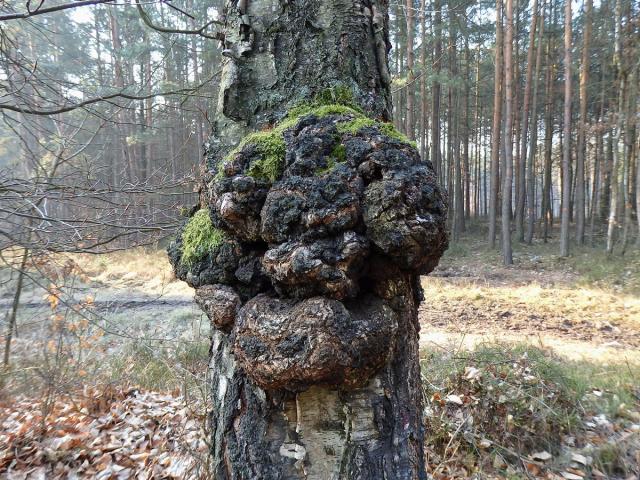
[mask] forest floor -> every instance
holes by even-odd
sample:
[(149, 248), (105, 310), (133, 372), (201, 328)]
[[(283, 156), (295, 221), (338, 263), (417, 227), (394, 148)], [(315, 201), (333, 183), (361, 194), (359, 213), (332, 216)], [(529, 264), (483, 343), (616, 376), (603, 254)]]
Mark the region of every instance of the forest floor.
[(434, 478), (605, 478), (640, 479), (640, 256), (638, 251), (608, 258), (601, 249), (579, 248), (567, 259), (558, 257), (558, 243), (536, 242), (531, 246), (514, 243), (514, 266), (503, 267), (499, 252), (487, 249), (485, 236), (476, 232), (451, 245), (436, 271), (421, 280), (426, 297), (420, 308), (423, 372), (432, 442), (428, 449), (430, 470)]
[[(640, 253), (609, 259), (598, 249), (577, 249), (569, 259), (559, 259), (556, 244), (515, 245), (514, 266), (502, 267), (498, 251), (488, 250), (480, 234), (467, 236), (451, 246), (437, 270), (422, 280), (426, 298), (420, 309), (421, 340), (430, 443), (427, 452), (431, 478), (558, 478), (640, 478)], [(206, 469), (206, 432), (200, 427), (208, 399), (205, 384), (209, 324), (192, 301), (192, 289), (174, 279), (163, 251), (136, 251), (106, 255), (64, 257), (39, 267), (55, 278), (55, 287), (33, 272), (26, 285), (18, 318), (18, 335), (12, 346), (12, 367), (0, 376), (0, 478), (157, 478), (196, 478), (196, 468)], [(0, 305), (4, 310), (12, 303), (12, 282), (0, 282)], [(10, 272), (3, 270), (0, 280), (8, 280)]]

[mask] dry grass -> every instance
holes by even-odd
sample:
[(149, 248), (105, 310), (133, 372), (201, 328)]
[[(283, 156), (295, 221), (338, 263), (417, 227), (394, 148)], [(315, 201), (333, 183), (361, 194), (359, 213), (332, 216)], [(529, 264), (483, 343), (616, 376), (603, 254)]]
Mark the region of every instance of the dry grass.
[(83, 269), (88, 276), (104, 282), (122, 281), (127, 282), (132, 280), (139, 283), (156, 279), (160, 279), (168, 282), (175, 278), (165, 250), (154, 248), (147, 248), (141, 247), (128, 250), (99, 255), (79, 254), (71, 256)]
[(640, 330), (640, 297), (619, 293), (613, 293), (602, 289), (585, 287), (556, 286), (551, 288), (535, 283), (523, 285), (493, 285), (487, 282), (464, 281), (455, 283), (454, 289), (451, 281), (433, 277), (423, 277), (423, 287), (441, 301), (453, 304), (472, 302), (480, 310), (505, 312), (515, 308), (527, 313), (531, 316), (543, 316), (547, 318), (558, 318), (578, 325), (585, 322), (592, 322), (598, 325), (622, 323), (633, 329)]
[[(472, 478), (565, 478), (559, 474), (574, 468), (574, 453), (593, 460), (589, 465), (578, 465), (588, 478), (604, 478), (598, 474), (606, 471), (608, 478), (634, 478), (640, 471), (640, 462), (634, 457), (640, 450), (640, 435), (634, 423), (639, 416), (637, 382), (640, 375), (640, 366), (611, 370), (597, 363), (566, 361), (544, 350), (529, 346), (486, 343), (469, 350), (452, 343), (442, 349), (424, 351), (422, 364), (430, 441), (427, 451), (430, 471), (435, 479)], [(535, 451), (551, 455), (545, 461), (535, 460)]]
[(88, 279), (97, 285), (115, 289), (135, 289), (137, 293), (171, 295), (191, 295), (191, 289), (183, 282), (177, 281), (170, 264), (165, 250), (153, 247), (146, 248), (142, 247), (129, 250), (99, 255), (82, 254), (70, 255), (70, 258), (80, 266)]
[(599, 248), (575, 248), (570, 259), (558, 258), (558, 243), (535, 243), (531, 246), (515, 243), (514, 266), (502, 266), (499, 250), (489, 250), (483, 236), (464, 237), (461, 242), (452, 245), (443, 258), (437, 271), (422, 281), (427, 300), (421, 307), (421, 319), (424, 326), (421, 340), (424, 346), (454, 341), (469, 348), (486, 341), (499, 340), (511, 343), (525, 343), (551, 349), (570, 360), (591, 360), (610, 365), (640, 364), (640, 291), (636, 288), (640, 283), (640, 251), (629, 251), (625, 257), (617, 255), (608, 258)]

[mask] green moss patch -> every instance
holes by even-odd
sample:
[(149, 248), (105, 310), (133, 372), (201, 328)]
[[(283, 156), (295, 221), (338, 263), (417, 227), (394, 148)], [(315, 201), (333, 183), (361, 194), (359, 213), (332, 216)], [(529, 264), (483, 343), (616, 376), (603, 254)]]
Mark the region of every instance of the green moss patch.
[(271, 131), (260, 132), (249, 135), (246, 139), (246, 144), (253, 144), (260, 154), (261, 158), (250, 164), (246, 174), (257, 179), (265, 179), (273, 182), (281, 175), (284, 168), (284, 164), (286, 148), (282, 133), (278, 128)]
[(186, 225), (182, 235), (181, 263), (188, 266), (192, 265), (220, 245), (224, 238), (224, 233), (220, 230), (213, 227), (209, 214), (208, 209), (201, 209), (194, 214)]
[(378, 127), (382, 134), (395, 139), (403, 143), (407, 143), (417, 149), (417, 144), (415, 141), (411, 141), (408, 137), (400, 132), (390, 123), (379, 123)]
[(378, 122), (368, 117), (360, 116), (346, 122), (340, 122), (337, 126), (337, 130), (342, 134), (348, 133), (354, 135), (363, 128), (376, 126)]
[(336, 159), (336, 162), (342, 162), (346, 161), (346, 148), (344, 144), (339, 143), (333, 148), (332, 153), (332, 157)]
[[(311, 103), (302, 103), (290, 109), (286, 117), (272, 129), (247, 135), (240, 143), (237, 148), (230, 152), (218, 166), (217, 178), (222, 178), (224, 174), (224, 164), (232, 160), (241, 150), (249, 145), (254, 145), (261, 158), (252, 162), (245, 173), (253, 178), (267, 180), (273, 182), (280, 178), (284, 169), (286, 149), (283, 135), (286, 130), (295, 126), (303, 116), (313, 115), (319, 118), (335, 115), (350, 116), (350, 119), (338, 123), (337, 128), (340, 134), (348, 133), (354, 135), (364, 127), (377, 127), (382, 134), (411, 145), (416, 146), (415, 142), (411, 142), (407, 137), (399, 132), (389, 123), (379, 122), (366, 116), (360, 108), (353, 103), (353, 96), (351, 90), (347, 87), (340, 86), (321, 92)], [(333, 169), (336, 162), (344, 161), (345, 152), (341, 151), (336, 154), (332, 164), (324, 173)]]
[(330, 155), (327, 159), (326, 166), (324, 167), (320, 167), (315, 170), (315, 175), (318, 176), (324, 175), (333, 171), (340, 164), (346, 162), (346, 148), (342, 143), (337, 143), (334, 147)]

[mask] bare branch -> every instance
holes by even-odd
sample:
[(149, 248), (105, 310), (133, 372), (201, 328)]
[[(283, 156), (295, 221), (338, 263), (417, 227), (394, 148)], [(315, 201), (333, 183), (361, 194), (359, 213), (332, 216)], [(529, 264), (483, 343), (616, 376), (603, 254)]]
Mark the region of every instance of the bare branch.
[[(136, 95), (120, 92), (96, 97), (85, 100), (81, 102), (53, 109), (44, 109), (44, 110), (28, 108), (16, 105), (4, 104), (0, 104), (0, 110), (7, 110), (19, 113), (26, 114), (46, 116), (59, 114), (68, 112), (94, 104), (119, 98), (127, 100), (132, 100), (136, 101), (145, 100), (157, 97), (173, 95), (187, 95), (197, 91), (201, 84), (197, 87), (160, 92), (143, 95)], [(215, 72), (208, 82), (221, 72)]]
[[(213, 35), (211, 35), (204, 33), (207, 28), (214, 24), (222, 25), (222, 22), (216, 20), (212, 20), (208, 22), (199, 29), (195, 30), (176, 29), (155, 25), (142, 7), (140, 0), (136, 0), (136, 6), (140, 16), (144, 23), (151, 29), (164, 33), (168, 33), (192, 35), (198, 35), (208, 39), (217, 40), (223, 39), (223, 33), (217, 32)], [(178, 9), (182, 13), (192, 18), (192, 16)], [(176, 9), (178, 8), (168, 3), (166, 4), (169, 6)]]
[(36, 8), (32, 10), (30, 6), (30, 1), (27, 2), (27, 11), (22, 13), (16, 13), (0, 15), (0, 22), (5, 21), (19, 19), (24, 19), (39, 15), (60, 11), (83, 6), (103, 4), (113, 3), (117, 0), (82, 0), (47, 8), (40, 8), (44, 4), (44, 0), (42, 0)]

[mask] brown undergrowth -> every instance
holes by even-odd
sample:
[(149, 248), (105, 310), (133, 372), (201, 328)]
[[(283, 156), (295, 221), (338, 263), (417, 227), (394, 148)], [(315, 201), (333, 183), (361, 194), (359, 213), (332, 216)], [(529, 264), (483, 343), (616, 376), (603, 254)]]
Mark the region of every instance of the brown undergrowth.
[[(598, 254), (576, 252), (569, 260), (557, 259), (554, 245), (516, 246), (515, 267), (500, 267), (499, 253), (486, 250), (482, 241), (468, 238), (450, 248), (435, 275), (423, 279), (426, 297), (421, 310), (423, 356), (429, 472), (434, 479), (473, 478), (622, 479), (637, 478), (640, 461), (639, 368), (640, 295), (633, 288), (638, 275), (635, 253), (602, 266)], [(161, 449), (187, 435), (197, 451), (206, 435), (200, 431), (206, 404), (207, 329), (194, 333), (187, 326), (196, 320), (194, 309), (179, 309), (163, 303), (168, 294), (172, 301), (190, 302), (191, 291), (173, 279), (164, 251), (139, 250), (103, 256), (76, 256), (75, 281), (80, 300), (65, 306), (55, 289), (36, 291), (32, 284), (25, 298), (31, 305), (22, 309), (12, 355), (13, 381), (23, 382), (15, 390), (20, 396), (4, 396), (0, 433), (1, 449), (14, 455), (3, 457), (3, 475), (10, 464), (20, 478), (36, 478), (45, 471), (50, 479), (93, 465), (122, 478), (143, 478), (144, 472), (166, 473), (175, 460), (175, 473), (206, 465), (206, 454), (188, 452), (196, 461), (161, 457)], [(153, 338), (91, 337), (102, 326), (137, 325), (125, 332), (148, 332), (155, 323), (165, 325), (170, 332), (189, 330), (189, 336), (159, 341)], [(62, 350), (48, 350), (49, 340), (64, 338), (82, 349), (82, 363)], [(77, 305), (96, 312), (106, 323), (85, 324), (72, 307)], [(150, 429), (150, 444), (128, 442), (127, 436)], [(30, 329), (31, 320), (42, 317), (47, 326)], [(28, 398), (36, 385), (48, 395)], [(175, 422), (190, 425), (180, 435)], [(88, 427), (100, 417), (108, 423)], [(100, 368), (86, 368), (88, 359)], [(95, 442), (93, 452), (85, 446)]]
[(431, 475), (437, 479), (463, 478), (634, 479), (640, 475), (640, 256), (636, 251), (608, 257), (598, 249), (579, 248), (567, 259), (558, 258), (558, 243), (535, 242), (531, 247), (515, 243), (514, 266), (502, 267), (499, 251), (488, 250), (483, 233), (453, 244), (432, 276), (423, 278), (426, 301), (421, 305), (423, 372), (427, 408), (426, 423), (432, 440), (427, 449)]

